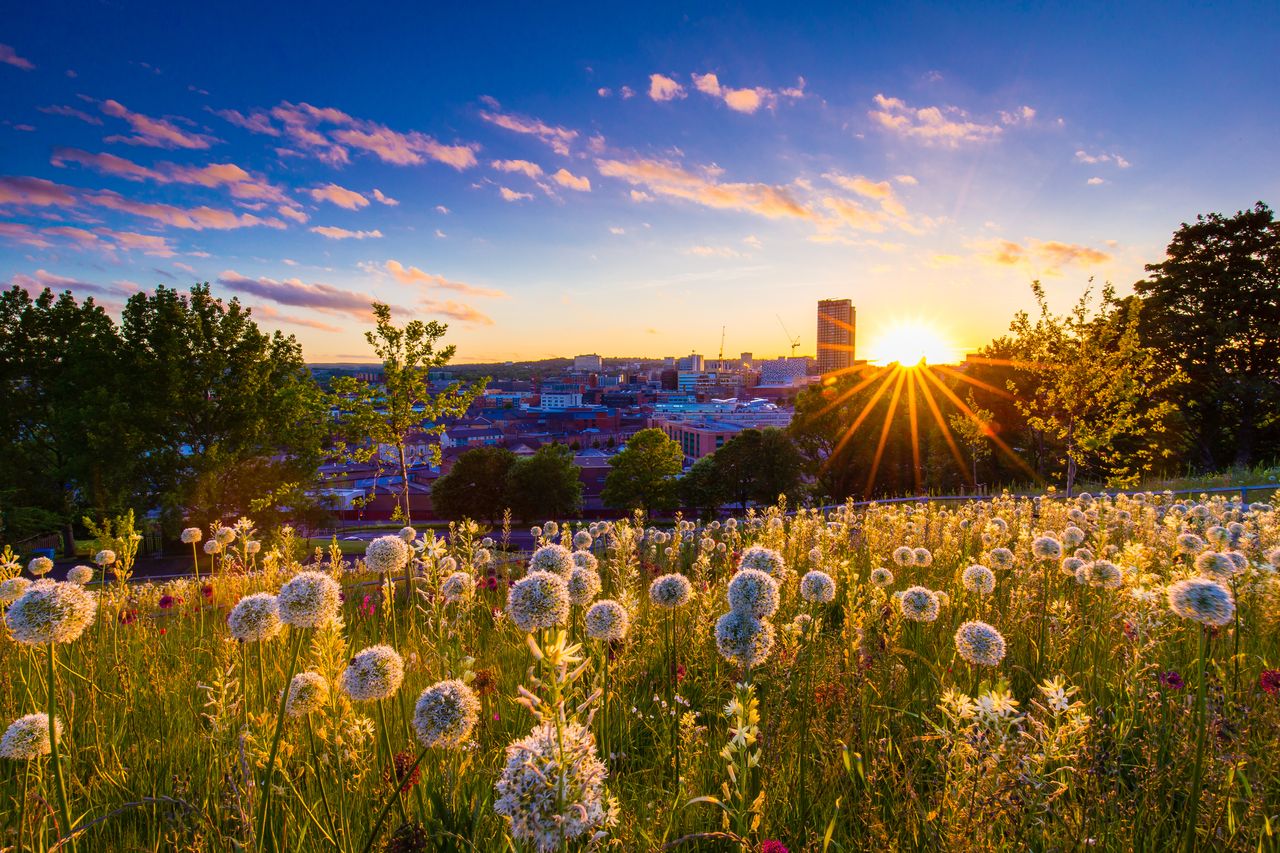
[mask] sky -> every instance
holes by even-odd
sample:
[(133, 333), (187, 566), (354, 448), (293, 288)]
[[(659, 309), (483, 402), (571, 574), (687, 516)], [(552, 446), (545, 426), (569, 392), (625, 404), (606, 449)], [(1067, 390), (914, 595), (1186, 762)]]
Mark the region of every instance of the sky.
[(216, 295), (250, 305), (261, 325), (296, 334), (311, 362), (368, 360), (369, 301), (390, 303), (399, 317), (444, 320), (461, 362), (533, 359), (592, 352), (622, 356), (705, 354), (753, 354), (814, 353), (816, 300), (849, 297), (856, 305), (860, 349), (906, 322), (933, 328), (961, 353), (1004, 333), (1015, 311), (1032, 307), (1031, 280), (1042, 280), (1055, 307), (1065, 311), (1092, 279), (1126, 291), (1163, 252), (1177, 225), (1209, 211), (1232, 212), (1278, 196), (1280, 6), (1274, 3), (868, 4), (367, 4), (15, 3), (0, 24), (0, 283), (89, 295), (115, 313), (135, 291), (209, 281)]

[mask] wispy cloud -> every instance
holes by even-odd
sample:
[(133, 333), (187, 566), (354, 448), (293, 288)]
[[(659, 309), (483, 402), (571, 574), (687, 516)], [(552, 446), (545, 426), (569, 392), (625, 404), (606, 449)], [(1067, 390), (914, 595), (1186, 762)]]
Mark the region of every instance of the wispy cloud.
[(398, 260), (388, 260), (382, 267), (400, 283), (443, 289), (482, 297), (506, 299), (508, 294), (500, 290), (479, 287), (456, 281), (450, 280), (443, 276), (425, 271), (415, 266), (406, 267)]
[(1131, 164), (1127, 159), (1116, 153), (1111, 153), (1101, 152), (1094, 154), (1088, 152), (1084, 150), (1077, 150), (1075, 153), (1075, 160), (1082, 163), (1089, 164), (1110, 164), (1122, 169), (1130, 168)]
[(269, 305), (251, 306), (252, 314), (261, 319), (283, 324), (315, 329), (322, 331), (334, 333), (343, 331), (342, 327), (314, 319), (302, 317), (292, 314), (287, 314)]
[(325, 283), (309, 283), (297, 278), (278, 280), (266, 277), (253, 278), (229, 269), (218, 275), (217, 283), (235, 292), (255, 296), (278, 304), (313, 309), (326, 312), (344, 314), (363, 319), (371, 315), (371, 298), (366, 294), (349, 291)]
[(493, 169), (508, 173), (521, 173), (533, 179), (537, 179), (543, 175), (543, 170), (539, 165), (523, 159), (511, 159), (507, 160), (494, 160), (491, 164)]
[(486, 99), (492, 109), (480, 111), (480, 117), (490, 123), (510, 131), (537, 137), (559, 154), (566, 156), (570, 153), (570, 146), (578, 136), (578, 131), (549, 124), (539, 119), (501, 111), (498, 102), (492, 99)]
[(440, 301), (425, 300), (419, 303), (420, 311), (432, 314), (436, 314), (465, 323), (477, 325), (493, 325), (493, 320), (487, 315), (475, 308), (449, 300)]
[(602, 159), (595, 162), (602, 176), (618, 178), (655, 195), (686, 200), (711, 208), (746, 211), (771, 218), (789, 217), (810, 220), (817, 220), (817, 214), (798, 199), (788, 187), (759, 183), (722, 182), (718, 180), (721, 170), (712, 166), (695, 171), (667, 161), (640, 157), (628, 160)]
[(0, 44), (0, 63), (7, 64), (26, 71), (34, 70), (36, 67), (32, 62), (18, 55), (14, 48), (6, 44)]
[(1009, 240), (996, 240), (975, 244), (976, 256), (981, 261), (998, 266), (1022, 268), (1048, 275), (1057, 275), (1063, 267), (1070, 266), (1086, 267), (1104, 265), (1112, 260), (1112, 254), (1087, 246), (1051, 240), (1047, 241), (1029, 239), (1021, 243)]
[(94, 294), (116, 297), (133, 293), (136, 289), (114, 283), (106, 285), (83, 281), (51, 273), (44, 269), (39, 269), (33, 274), (18, 273), (12, 276), (9, 282), (9, 286), (17, 286), (32, 295), (46, 288), (56, 291), (70, 290), (74, 292)]
[(376, 201), (384, 205), (391, 206), (396, 206), (400, 203), (397, 199), (387, 196), (379, 188), (374, 188), (372, 193)]
[(384, 234), (379, 230), (350, 230), (333, 226), (317, 226), (310, 229), (313, 233), (319, 234), (329, 239), (352, 239), (381, 238)]
[(118, 101), (108, 99), (99, 105), (102, 112), (106, 115), (121, 119), (128, 123), (134, 131), (133, 136), (117, 135), (107, 137), (105, 141), (164, 148), (198, 150), (208, 149), (217, 140), (208, 135), (190, 132), (182, 129), (166, 119), (147, 116), (143, 114), (131, 111)]
[(515, 202), (532, 199), (532, 194), (525, 192), (518, 192), (502, 185), (499, 189), (500, 195), (504, 201), (511, 202)]
[(739, 112), (750, 114), (755, 112), (762, 107), (772, 107), (777, 104), (780, 98), (795, 100), (804, 97), (805, 80), (801, 77), (796, 86), (784, 88), (777, 92), (765, 87), (735, 88), (723, 85), (716, 73), (698, 74), (694, 73), (691, 78), (696, 89), (705, 94), (723, 101), (729, 108)]
[(931, 106), (919, 108), (911, 107), (901, 99), (878, 94), (874, 98), (876, 109), (868, 111), (868, 116), (884, 130), (929, 144), (934, 144), (946, 147), (955, 147), (959, 144), (990, 141), (1000, 137), (1006, 127), (1030, 122), (1035, 117), (1035, 110), (1027, 106), (1000, 113), (1000, 120), (984, 123), (972, 119), (966, 111), (954, 106)]
[(76, 108), (68, 105), (47, 105), (49, 106), (38, 107), (39, 111), (46, 114), (74, 118), (84, 122), (95, 126), (99, 126), (103, 125), (103, 121), (98, 117)]

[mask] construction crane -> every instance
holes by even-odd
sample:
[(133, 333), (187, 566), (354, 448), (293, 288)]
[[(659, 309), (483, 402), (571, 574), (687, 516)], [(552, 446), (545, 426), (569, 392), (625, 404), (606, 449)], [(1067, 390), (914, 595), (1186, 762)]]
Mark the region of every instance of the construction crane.
[(724, 346), (725, 342), (726, 326), (722, 326), (722, 334), (718, 358), (718, 362), (723, 362), (724, 356)]
[(780, 315), (776, 315), (777, 319), (785, 334), (790, 344), (791, 350), (791, 356), (795, 358), (795, 353), (800, 344), (800, 338), (797, 336), (792, 336), (787, 328)]

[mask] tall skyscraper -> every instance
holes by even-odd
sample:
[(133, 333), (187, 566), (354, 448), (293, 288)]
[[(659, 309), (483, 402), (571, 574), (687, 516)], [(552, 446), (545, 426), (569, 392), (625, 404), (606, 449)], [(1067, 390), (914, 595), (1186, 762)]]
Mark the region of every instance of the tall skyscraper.
[(819, 371), (825, 375), (836, 371), (847, 370), (855, 363), (856, 313), (850, 299), (828, 299), (819, 301), (817, 307), (817, 360)]

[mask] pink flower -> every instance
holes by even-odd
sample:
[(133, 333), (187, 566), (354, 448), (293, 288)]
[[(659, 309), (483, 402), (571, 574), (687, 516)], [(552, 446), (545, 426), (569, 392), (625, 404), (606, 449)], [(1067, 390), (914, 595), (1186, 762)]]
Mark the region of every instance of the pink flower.
[(1274, 696), (1280, 693), (1280, 669), (1268, 669), (1261, 672), (1259, 679), (1259, 684), (1262, 690), (1269, 695)]
[(770, 839), (762, 842), (760, 846), (760, 853), (789, 853), (789, 849), (781, 841)]

